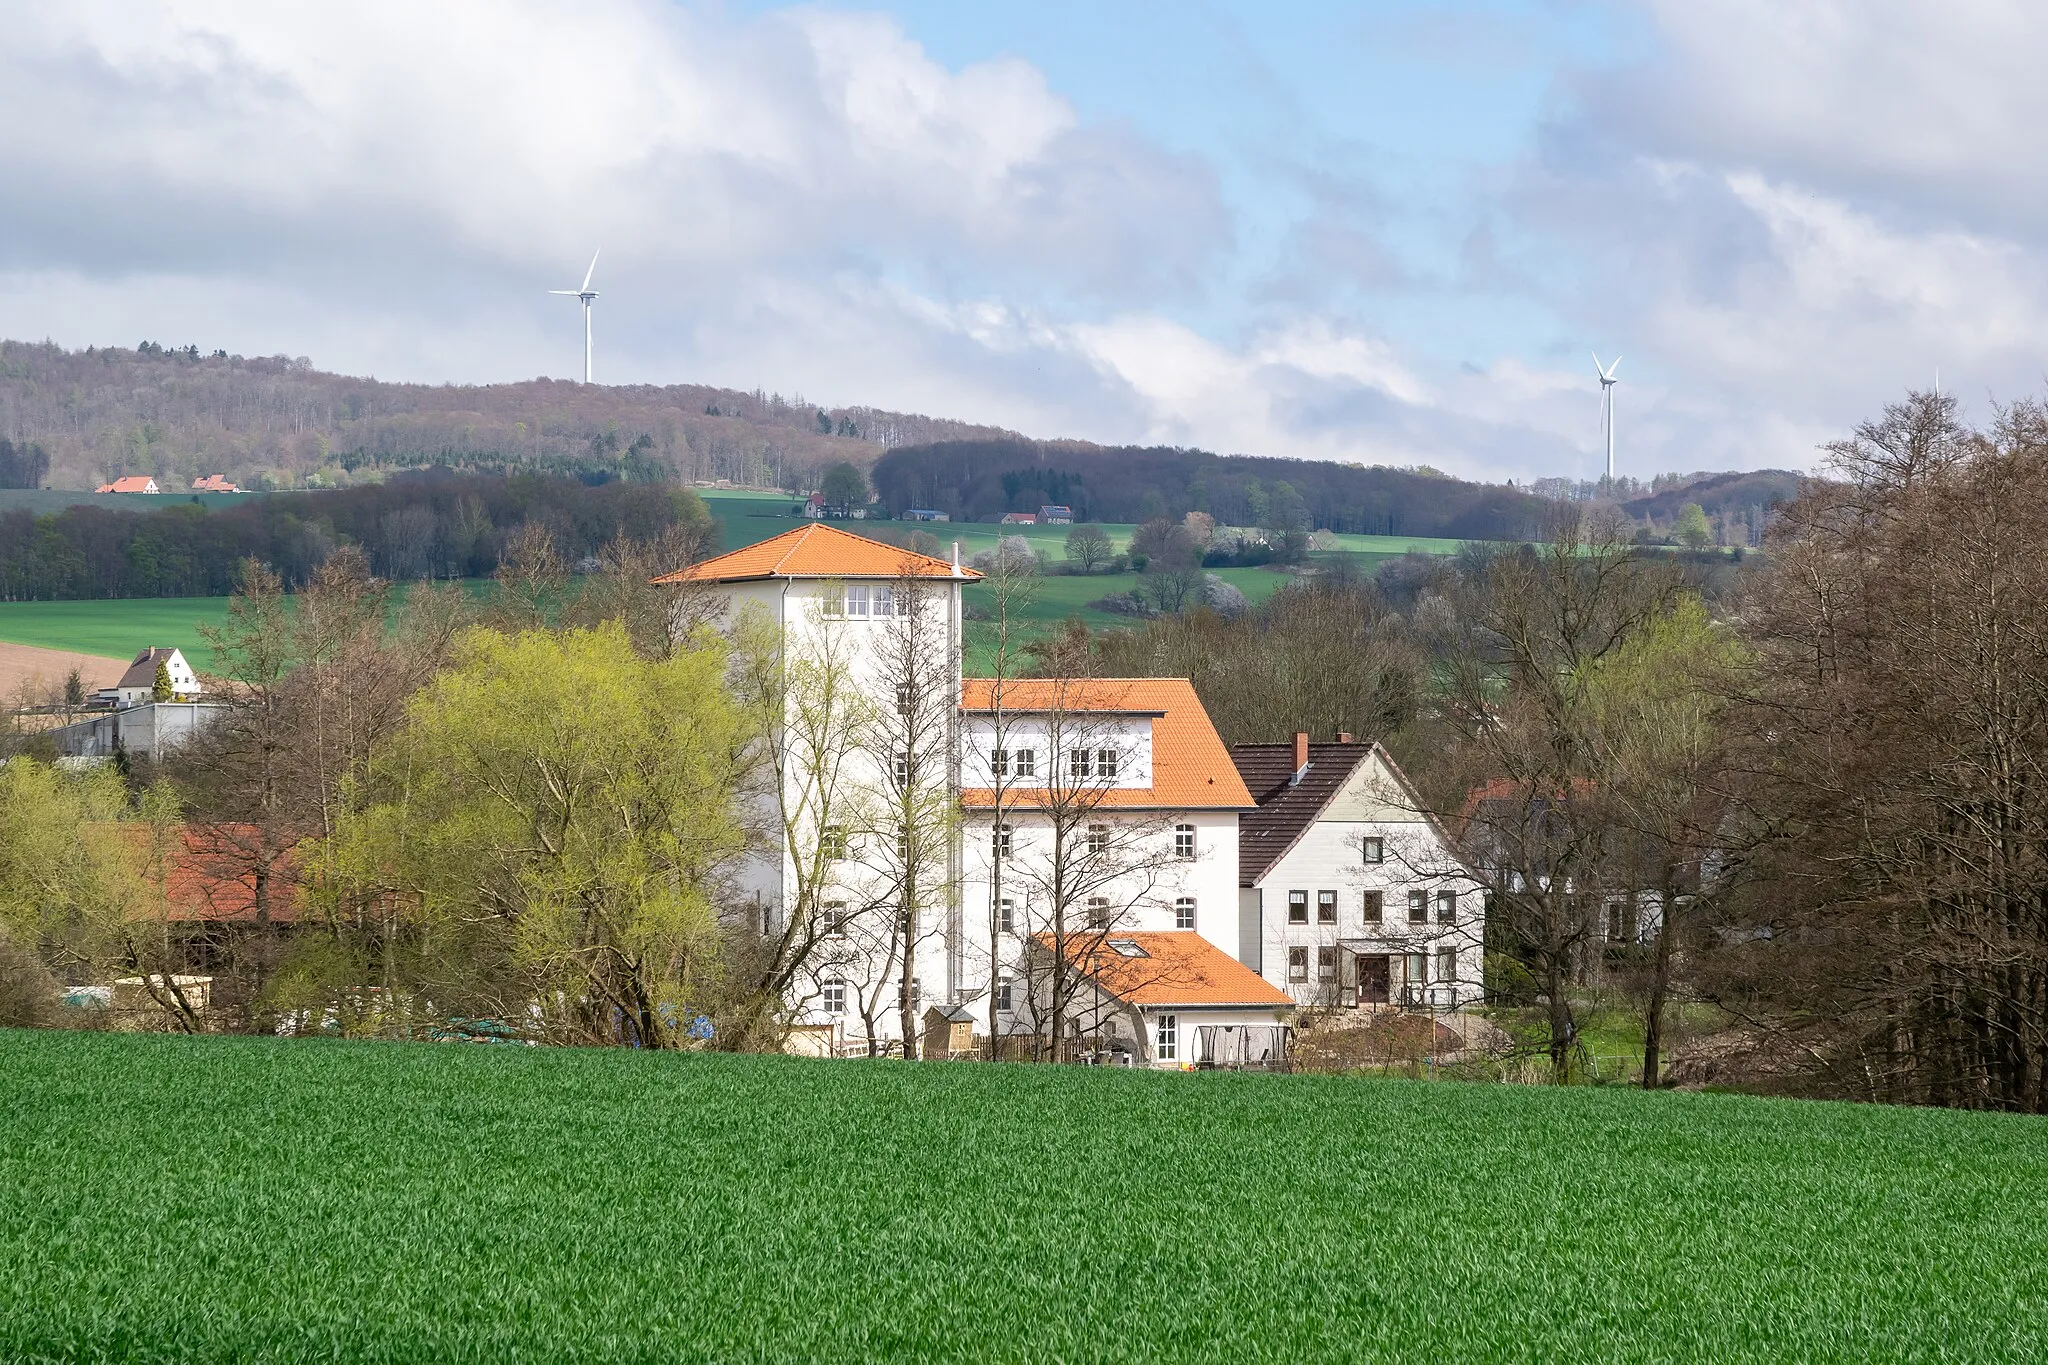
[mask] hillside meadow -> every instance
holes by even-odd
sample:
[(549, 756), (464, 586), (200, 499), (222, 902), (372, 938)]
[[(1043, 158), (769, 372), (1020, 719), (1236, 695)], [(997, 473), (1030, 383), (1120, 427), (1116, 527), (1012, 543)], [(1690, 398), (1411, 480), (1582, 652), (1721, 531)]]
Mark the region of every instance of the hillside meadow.
[(2038, 1118), (1701, 1095), (1213, 1073), (1171, 1074), (965, 1063), (810, 1062), (788, 1058), (49, 1032), (0, 1032), (0, 1358), (11, 1360), (263, 1361), (884, 1359), (1321, 1360), (1337, 1359), (1812, 1360), (2038, 1358), (2048, 1317), (2048, 1145)]
[[(226, 597), (0, 602), (0, 642), (127, 659), (148, 645), (177, 646), (203, 671), (215, 663), (195, 631), (196, 624), (219, 625), (226, 619)], [(1140, 575), (1128, 574), (1054, 575), (1040, 580), (1016, 614), (1030, 631), (1043, 631), (1070, 617), (1078, 617), (1096, 630), (1129, 625), (1131, 618), (1089, 608), (1088, 603), (1137, 588)], [(804, 524), (788, 496), (741, 491), (699, 490), (721, 529), (725, 550), (752, 544)], [(974, 524), (916, 524), (889, 522), (870, 527), (863, 523), (834, 523), (852, 530), (929, 531), (945, 546), (958, 539), (964, 560), (994, 548), (1003, 535), (1020, 534), (1061, 564), (1067, 526), (1000, 527)], [(1342, 551), (1356, 555), (1368, 573), (1382, 561), (1413, 550), (1433, 554), (1455, 553), (1459, 541), (1356, 535), (1335, 537)], [(1228, 568), (1211, 571), (1257, 603), (1289, 581), (1286, 572), (1268, 568)], [(986, 663), (985, 631), (971, 631), (969, 669)], [(1121, 550), (1135, 528), (1126, 524), (1103, 526)], [(967, 606), (988, 609), (987, 593), (971, 586), (966, 593)]]

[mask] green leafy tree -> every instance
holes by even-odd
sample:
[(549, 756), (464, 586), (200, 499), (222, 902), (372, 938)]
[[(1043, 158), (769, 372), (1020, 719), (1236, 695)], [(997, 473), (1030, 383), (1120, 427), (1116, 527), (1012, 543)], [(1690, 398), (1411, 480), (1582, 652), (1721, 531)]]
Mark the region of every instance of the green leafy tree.
[(847, 508), (865, 506), (869, 499), (868, 481), (864, 473), (850, 462), (840, 462), (829, 469), (822, 480), (821, 490), (827, 506)]
[(1698, 503), (1686, 503), (1680, 509), (1674, 524), (1673, 536), (1680, 543), (1693, 548), (1701, 548), (1709, 544), (1713, 538), (1711, 529), (1703, 509)]
[(735, 804), (744, 750), (742, 719), (725, 686), (725, 651), (703, 642), (656, 660), (638, 655), (624, 626), (614, 621), (585, 631), (469, 632), (458, 644), (454, 664), (412, 699), (404, 723), (374, 753), (364, 805), (341, 824), (334, 861), (344, 891), (358, 900), (408, 904), (417, 960), (444, 974), (457, 962), (475, 975), (439, 993), (444, 999), (487, 1003), (505, 1019), (536, 1019), (553, 1041), (668, 1047), (683, 1041), (691, 1008), (719, 961), (714, 898), (722, 873), (745, 843)]

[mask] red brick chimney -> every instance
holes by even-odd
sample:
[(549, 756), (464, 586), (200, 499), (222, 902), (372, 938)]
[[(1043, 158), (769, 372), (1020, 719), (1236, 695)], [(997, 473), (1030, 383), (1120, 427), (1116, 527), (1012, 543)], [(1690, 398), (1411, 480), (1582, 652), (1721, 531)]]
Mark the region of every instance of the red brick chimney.
[(1293, 756), (1295, 772), (1298, 772), (1309, 764), (1309, 736), (1307, 732), (1295, 732), (1293, 739)]
[(1337, 736), (1337, 743), (1344, 745), (1349, 745), (1354, 743), (1354, 735), (1350, 732), (1339, 732)]

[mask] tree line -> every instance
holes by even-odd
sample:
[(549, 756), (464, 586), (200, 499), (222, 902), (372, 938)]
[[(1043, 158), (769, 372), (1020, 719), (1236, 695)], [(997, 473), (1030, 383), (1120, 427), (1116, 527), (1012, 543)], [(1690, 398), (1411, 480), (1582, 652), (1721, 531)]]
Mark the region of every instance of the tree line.
[(429, 470), (330, 492), (270, 495), (220, 509), (177, 500), (150, 512), (81, 505), (39, 516), (23, 508), (0, 512), (0, 600), (41, 600), (226, 595), (235, 589), (243, 561), (252, 557), (270, 566), (289, 591), (310, 582), (330, 556), (342, 546), (360, 547), (370, 572), (391, 580), (480, 577), (494, 573), (515, 530), (529, 524), (544, 526), (571, 563), (596, 554), (618, 536), (644, 541), (675, 525), (694, 527), (699, 536), (713, 535), (716, 526), (696, 493), (673, 485), (608, 483), (593, 487), (571, 479)]
[(1293, 506), (1313, 510), (1312, 525), (1347, 533), (1488, 539), (1524, 539), (1538, 534), (1547, 502), (1511, 487), (1471, 483), (1431, 472), (1213, 453), (1175, 448), (1101, 447), (1079, 443), (988, 439), (946, 441), (891, 450), (875, 463), (872, 478), (877, 495), (894, 517), (913, 507), (942, 510), (957, 520), (996, 521), (1006, 512), (1037, 512), (1044, 503), (1071, 507), (1077, 521), (1136, 523), (1200, 512), (1227, 526), (1264, 526)]

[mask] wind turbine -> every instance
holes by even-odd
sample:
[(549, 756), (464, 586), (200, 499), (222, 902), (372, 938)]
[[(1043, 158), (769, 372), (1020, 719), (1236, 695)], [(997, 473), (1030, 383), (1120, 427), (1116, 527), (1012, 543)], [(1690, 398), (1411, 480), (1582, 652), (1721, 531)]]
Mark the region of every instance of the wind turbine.
[(576, 296), (581, 300), (585, 324), (585, 364), (584, 383), (592, 383), (592, 355), (591, 304), (600, 295), (589, 287), (601, 249), (595, 253), (581, 287), (577, 290), (552, 290), (547, 292), (556, 295)]
[(1606, 479), (1611, 484), (1614, 478), (1614, 407), (1613, 386), (1618, 383), (1614, 373), (1622, 358), (1618, 354), (1612, 364), (1602, 367), (1596, 352), (1592, 354), (1601, 387), (1603, 421), (1606, 452)]

